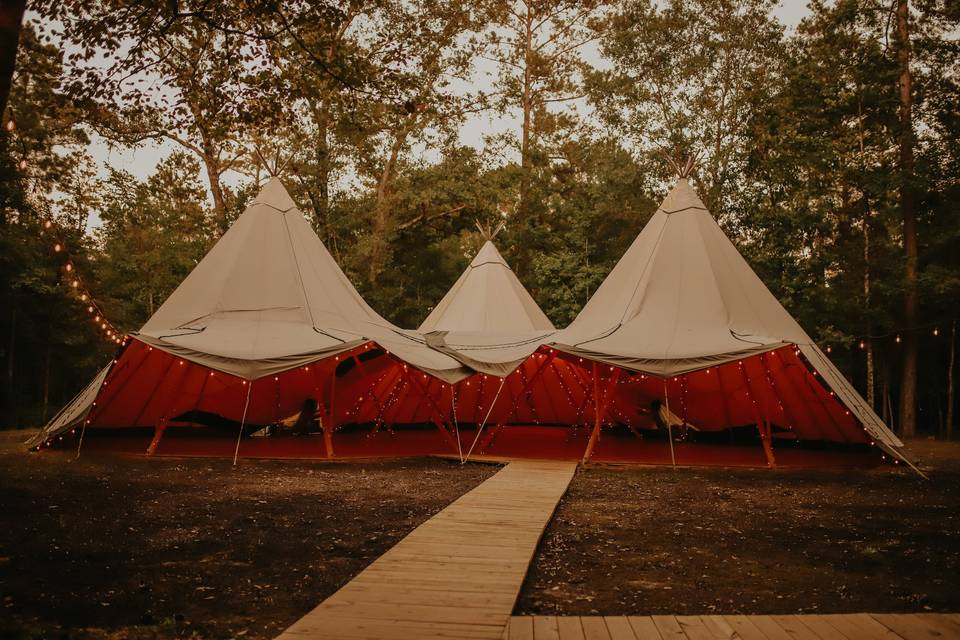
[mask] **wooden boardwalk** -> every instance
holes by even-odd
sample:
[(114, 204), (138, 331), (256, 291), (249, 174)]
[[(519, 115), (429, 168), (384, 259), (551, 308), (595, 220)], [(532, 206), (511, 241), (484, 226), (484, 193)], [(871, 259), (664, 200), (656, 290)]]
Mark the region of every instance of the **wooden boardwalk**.
[(279, 636), (281, 640), (334, 639), (416, 639), (445, 638), (501, 640), (525, 575), (540, 538), (577, 467), (575, 462), (520, 461), (511, 463), (419, 527), (326, 600)]
[(512, 617), (501, 639), (515, 640), (923, 640), (960, 638), (960, 614), (863, 614), (793, 615), (748, 615), (565, 617), (541, 616)]

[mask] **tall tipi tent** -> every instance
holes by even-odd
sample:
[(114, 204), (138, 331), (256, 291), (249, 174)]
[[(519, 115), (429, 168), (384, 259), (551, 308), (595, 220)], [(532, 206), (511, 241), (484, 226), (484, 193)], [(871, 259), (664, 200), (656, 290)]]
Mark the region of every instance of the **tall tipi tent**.
[(255, 425), (267, 424), (297, 412), (307, 397), (316, 400), (328, 426), (338, 424), (344, 409), (335, 403), (337, 378), (345, 373), (341, 362), (366, 354), (367, 366), (349, 371), (353, 377), (397, 363), (452, 382), (464, 377), (465, 371), (457, 361), (425, 346), (422, 341), (388, 323), (363, 301), (298, 209), (278, 179), (271, 179), (250, 205), (150, 319), (125, 342), (116, 359), (42, 431), (36, 442), (44, 442), (77, 426), (103, 429), (154, 426), (186, 421), (185, 415), (204, 414)]
[(638, 237), (569, 327), (556, 336), (555, 348), (572, 355), (638, 374), (621, 380), (611, 411), (636, 422), (651, 419), (630, 410), (653, 399), (667, 402), (674, 413), (705, 431), (757, 424), (766, 445), (778, 440), (807, 440), (875, 444), (899, 460), (901, 443), (764, 285), (723, 232), (685, 178), (680, 179)]

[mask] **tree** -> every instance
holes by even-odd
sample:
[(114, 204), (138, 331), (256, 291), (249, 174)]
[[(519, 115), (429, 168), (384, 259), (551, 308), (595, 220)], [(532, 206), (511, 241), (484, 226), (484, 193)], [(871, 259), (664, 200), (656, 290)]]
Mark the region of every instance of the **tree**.
[(0, 117), (5, 113), (9, 95), (12, 77), (14, 72), (21, 27), (27, 0), (11, 0), (0, 3)]
[(904, 436), (913, 436), (916, 430), (917, 349), (916, 326), (918, 322), (918, 295), (917, 288), (918, 266), (917, 224), (913, 192), (914, 172), (914, 145), (912, 83), (910, 67), (910, 13), (908, 0), (897, 0), (896, 13), (897, 31), (897, 55), (899, 66), (899, 138), (900, 200), (903, 222), (903, 240), (905, 256), (904, 311), (904, 322), (907, 328), (905, 333), (900, 395), (900, 426)]
[[(502, 112), (518, 110), (521, 118), (519, 140), (510, 140), (520, 155), (520, 172), (515, 211), (511, 221), (517, 242), (523, 247), (531, 246), (539, 225), (533, 219), (534, 183), (537, 166), (549, 162), (550, 149), (577, 126), (578, 120), (572, 112), (557, 109), (584, 98), (582, 79), (585, 68), (581, 58), (581, 49), (596, 39), (602, 24), (602, 2), (559, 0), (521, 0), (489, 3), (489, 28), (485, 37), (486, 50), (484, 56), (497, 64), (497, 76), (494, 84), (493, 103)], [(523, 248), (516, 252), (513, 265), (518, 274), (525, 274), (529, 268), (529, 255)]]
[(602, 53), (613, 62), (611, 69), (593, 73), (590, 78), (591, 101), (606, 125), (626, 136), (651, 164), (659, 164), (664, 178), (670, 169), (665, 156), (682, 165), (690, 158), (699, 158), (694, 173), (707, 206), (721, 217), (729, 213), (728, 197), (741, 186), (740, 176), (747, 153), (746, 127), (755, 109), (762, 105), (783, 69), (782, 27), (770, 15), (772, 0), (671, 0), (660, 4), (649, 0), (626, 0), (617, 8), (601, 41)]
[(204, 255), (215, 236), (211, 231), (216, 228), (204, 207), (205, 191), (197, 179), (200, 169), (198, 161), (182, 152), (175, 152), (159, 164), (155, 173), (142, 183), (126, 172), (113, 170), (104, 186), (103, 207), (98, 214), (103, 223), (94, 233), (101, 252), (95, 268), (99, 282), (107, 293), (102, 300), (114, 315), (114, 320), (127, 327), (138, 328), (147, 320), (188, 274)]

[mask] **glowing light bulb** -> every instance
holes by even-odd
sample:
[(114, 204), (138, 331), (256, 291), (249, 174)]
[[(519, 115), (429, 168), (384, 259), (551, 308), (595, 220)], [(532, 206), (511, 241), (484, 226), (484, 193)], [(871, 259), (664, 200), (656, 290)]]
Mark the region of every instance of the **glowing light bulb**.
[(54, 252), (59, 252), (62, 250), (62, 246), (60, 243), (56, 243), (53, 248), (54, 250)]

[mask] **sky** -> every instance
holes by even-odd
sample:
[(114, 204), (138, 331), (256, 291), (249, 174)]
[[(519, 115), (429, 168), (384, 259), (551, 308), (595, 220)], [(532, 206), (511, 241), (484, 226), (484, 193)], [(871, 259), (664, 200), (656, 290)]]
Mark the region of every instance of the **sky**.
[[(124, 169), (142, 180), (153, 173), (157, 164), (177, 147), (176, 143), (168, 141), (157, 143), (146, 143), (136, 149), (122, 148), (112, 148), (104, 141), (95, 136), (88, 150), (99, 168), (100, 175), (107, 176), (107, 167)], [(519, 128), (519, 120), (515, 115), (490, 113), (478, 115), (466, 123), (461, 132), (461, 144), (482, 148), (485, 136), (494, 135)], [(780, 0), (779, 4), (773, 9), (773, 13), (786, 27), (788, 31), (792, 31), (809, 12), (806, 4), (807, 0)], [(476, 77), (479, 84), (490, 83), (486, 76), (494, 70), (479, 68)], [(223, 181), (227, 184), (234, 185), (241, 180), (240, 176), (228, 174)], [(589, 60), (595, 56), (599, 62), (599, 54), (595, 51), (587, 51), (584, 56)], [(91, 220), (92, 226), (97, 226), (99, 220)]]

